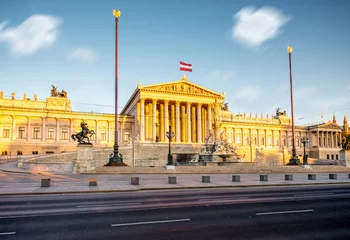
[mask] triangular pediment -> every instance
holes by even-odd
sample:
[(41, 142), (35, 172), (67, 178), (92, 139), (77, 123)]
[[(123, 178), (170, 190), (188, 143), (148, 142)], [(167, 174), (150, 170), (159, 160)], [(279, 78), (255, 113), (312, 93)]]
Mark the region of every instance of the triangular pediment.
[(340, 126), (331, 122), (327, 122), (329, 123), (325, 123), (315, 126), (315, 127), (323, 129), (342, 129)]
[(181, 80), (179, 81), (171, 82), (167, 83), (150, 85), (143, 86), (138, 88), (142, 91), (161, 92), (163, 93), (180, 94), (196, 95), (200, 96), (215, 97), (224, 98), (223, 94), (220, 94), (193, 83), (189, 82), (185, 80)]

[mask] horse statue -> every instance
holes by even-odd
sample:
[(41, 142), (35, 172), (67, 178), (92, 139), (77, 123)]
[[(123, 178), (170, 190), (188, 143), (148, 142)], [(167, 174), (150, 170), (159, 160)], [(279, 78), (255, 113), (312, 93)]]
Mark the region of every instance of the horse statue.
[(89, 140), (90, 137), (96, 133), (92, 130), (89, 130), (86, 123), (85, 122), (81, 122), (80, 127), (81, 125), (82, 131), (76, 134), (72, 134), (72, 136), (71, 136), (74, 141), (77, 140), (79, 144), (91, 144)]

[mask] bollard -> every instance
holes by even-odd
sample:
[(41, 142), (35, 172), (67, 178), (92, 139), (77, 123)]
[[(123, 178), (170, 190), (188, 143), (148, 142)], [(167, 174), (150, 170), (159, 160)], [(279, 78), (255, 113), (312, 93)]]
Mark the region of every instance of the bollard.
[(285, 175), (285, 180), (290, 181), (294, 180), (293, 179), (293, 175)]
[(337, 174), (329, 174), (329, 179), (333, 179), (336, 180), (337, 178)]
[(176, 184), (176, 177), (168, 177), (168, 183), (171, 184)]
[(232, 182), (240, 182), (240, 175), (232, 175)]
[(50, 187), (50, 179), (41, 179), (41, 187)]
[(268, 175), (260, 175), (260, 181), (268, 181)]
[(131, 177), (131, 185), (139, 185), (139, 178), (137, 177)]
[(202, 176), (202, 182), (205, 183), (210, 183), (210, 176)]
[(89, 182), (89, 186), (97, 186), (97, 179), (95, 178), (90, 178)]
[(316, 180), (316, 174), (308, 174), (308, 180)]

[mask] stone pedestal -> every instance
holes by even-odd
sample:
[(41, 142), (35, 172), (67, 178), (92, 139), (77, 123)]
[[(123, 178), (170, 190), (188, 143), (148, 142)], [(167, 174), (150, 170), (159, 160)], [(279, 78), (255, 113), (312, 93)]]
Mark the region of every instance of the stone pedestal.
[(350, 150), (344, 150), (344, 149), (340, 151), (340, 164), (347, 167), (350, 167)]
[(95, 163), (93, 159), (93, 145), (91, 144), (78, 144), (77, 149), (77, 161), (74, 163), (73, 168), (73, 173), (82, 173), (86, 172), (90, 170), (94, 170), (96, 166), (95, 167)]

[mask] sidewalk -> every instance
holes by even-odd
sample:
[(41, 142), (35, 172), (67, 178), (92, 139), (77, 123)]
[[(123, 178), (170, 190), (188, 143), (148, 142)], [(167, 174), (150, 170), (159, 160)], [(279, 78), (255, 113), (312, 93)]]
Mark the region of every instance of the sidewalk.
[[(144, 174), (140, 173), (126, 174), (110, 174), (90, 175), (86, 174), (82, 175), (76, 174), (67, 175), (44, 172), (37, 172), (29, 174), (0, 172), (1, 179), (0, 184), (0, 195), (35, 194), (93, 193), (100, 192), (111, 192), (126, 191), (149, 190), (179, 189), (200, 188), (240, 187), (288, 186), (295, 185), (332, 184), (350, 184), (349, 174), (350, 168), (348, 172), (337, 172), (337, 179), (329, 179), (329, 173), (336, 173), (333, 171), (319, 173), (311, 172), (316, 175), (316, 180), (308, 180), (308, 172), (287, 173), (294, 176), (292, 181), (285, 181), (285, 173), (238, 173), (234, 172), (222, 174), (195, 173), (189, 174), (178, 174), (177, 172), (171, 171), (166, 174)], [(0, 165), (0, 169), (11, 170), (17, 170), (13, 163), (5, 165)], [(41, 179), (50, 179), (51, 187), (41, 187)], [(177, 176), (177, 184), (168, 184), (168, 176)], [(139, 185), (131, 185), (131, 177), (139, 177)], [(97, 186), (89, 186), (89, 178), (97, 178)], [(240, 175), (240, 182), (232, 182), (232, 175)], [(202, 183), (202, 176), (210, 176), (210, 183)], [(260, 181), (260, 175), (268, 175), (268, 181)]]

